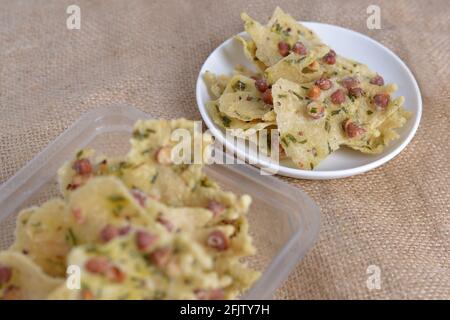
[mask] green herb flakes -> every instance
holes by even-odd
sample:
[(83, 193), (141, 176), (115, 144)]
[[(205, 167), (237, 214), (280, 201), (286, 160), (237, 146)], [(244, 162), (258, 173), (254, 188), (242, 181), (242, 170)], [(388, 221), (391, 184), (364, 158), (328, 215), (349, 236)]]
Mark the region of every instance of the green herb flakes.
[(205, 177), (201, 179), (200, 183), (202, 187), (209, 188), (214, 186), (214, 183), (210, 180), (207, 178)]
[(151, 133), (155, 133), (155, 130), (148, 128), (143, 132), (142, 132), (139, 130), (134, 130), (132, 134), (133, 138), (137, 140), (143, 140), (148, 138)]
[(124, 208), (123, 205), (119, 204), (114, 207), (112, 212), (115, 217), (119, 217), (121, 212), (123, 209)]
[(80, 149), (82, 150), (79, 150), (76, 154), (76, 158), (79, 159), (83, 156), (84, 150)]
[(226, 116), (222, 116), (222, 122), (224, 126), (228, 128), (230, 126), (231, 120), (230, 118)]
[(246, 84), (239, 80), (238, 81), (234, 83), (232, 87), (234, 91), (244, 91), (246, 88)]
[(297, 141), (297, 139), (291, 134), (287, 134), (284, 136), (292, 142), (296, 143)]
[(304, 100), (303, 96), (302, 96), (295, 92), (291, 92), (300, 100)]
[(325, 123), (324, 127), (327, 132), (330, 132), (331, 127), (328, 118), (325, 122)]
[(111, 195), (107, 198), (112, 202), (122, 202), (126, 201), (126, 198), (120, 195)]
[(66, 238), (69, 243), (72, 247), (77, 245), (77, 239), (73, 232), (73, 231), (70, 227), (67, 232)]
[(331, 116), (334, 116), (339, 114), (342, 110), (343, 109), (337, 109), (339, 110), (334, 110), (331, 112)]

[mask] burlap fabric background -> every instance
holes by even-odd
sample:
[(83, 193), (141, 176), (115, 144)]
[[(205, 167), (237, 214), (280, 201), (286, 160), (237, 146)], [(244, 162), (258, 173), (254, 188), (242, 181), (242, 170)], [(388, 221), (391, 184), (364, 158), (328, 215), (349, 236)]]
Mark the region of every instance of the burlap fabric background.
[[(315, 247), (298, 266), (278, 293), (277, 298), (303, 299), (332, 298), (450, 298), (450, 275), (449, 126), (450, 88), (449, 84), (450, 16), (449, 1), (211, 1), (11, 1), (1, 0), (0, 8), (0, 183), (5, 181), (87, 110), (112, 102), (126, 102), (156, 117), (200, 119), (195, 100), (194, 87), (199, 68), (210, 52), (225, 39), (243, 29), (239, 14), (244, 9), (259, 19), (266, 19), (277, 4), (301, 20), (331, 23), (362, 32), (379, 41), (399, 55), (409, 66), (417, 78), (423, 94), (424, 110), (421, 125), (412, 143), (397, 157), (382, 167), (360, 176), (334, 181), (307, 181), (281, 178), (309, 193), (322, 208), (323, 222), (320, 237)], [(366, 7), (372, 3), (380, 5), (382, 10), (382, 30), (369, 31), (366, 27)], [(66, 6), (74, 3), (81, 6), (81, 31), (66, 30)], [(366, 286), (366, 268), (372, 264), (381, 267), (381, 289), (369, 291)]]

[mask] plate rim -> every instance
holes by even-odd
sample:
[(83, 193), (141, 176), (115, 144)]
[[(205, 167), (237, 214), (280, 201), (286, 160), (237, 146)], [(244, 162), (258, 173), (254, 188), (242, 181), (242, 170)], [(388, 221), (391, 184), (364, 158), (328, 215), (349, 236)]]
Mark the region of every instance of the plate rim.
[(345, 178), (351, 176), (364, 173), (374, 169), (388, 162), (398, 155), (413, 139), (418, 129), (422, 115), (423, 104), (421, 91), (417, 81), (414, 75), (405, 62), (392, 51), (379, 42), (362, 33), (336, 25), (318, 22), (306, 21), (297, 21), (314, 30), (314, 25), (320, 25), (338, 29), (353, 34), (366, 40), (377, 46), (391, 56), (406, 72), (412, 83), (417, 102), (417, 110), (415, 113), (411, 129), (400, 145), (379, 159), (365, 164), (347, 169), (331, 170), (324, 171), (306, 170), (288, 167), (280, 164), (275, 164), (251, 155), (246, 155), (229, 141), (225, 137), (221, 131), (212, 120), (209, 115), (204, 104), (201, 100), (201, 88), (204, 83), (203, 77), (205, 66), (208, 61), (214, 54), (218, 50), (228, 45), (237, 36), (248, 35), (243, 31), (225, 40), (210, 53), (201, 66), (197, 79), (196, 86), (196, 98), (197, 106), (204, 122), (216, 139), (230, 151), (235, 152), (238, 157), (259, 167), (271, 168), (271, 170), (275, 170), (277, 175), (285, 176), (295, 178), (316, 180)]

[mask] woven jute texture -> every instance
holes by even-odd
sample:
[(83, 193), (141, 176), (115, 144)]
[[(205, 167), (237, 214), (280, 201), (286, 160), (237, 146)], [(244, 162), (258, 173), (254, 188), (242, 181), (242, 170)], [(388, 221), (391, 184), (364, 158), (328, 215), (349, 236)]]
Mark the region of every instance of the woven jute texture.
[[(365, 174), (340, 180), (310, 181), (280, 178), (308, 193), (321, 208), (323, 222), (318, 242), (278, 291), (276, 297), (283, 299), (378, 299), (450, 298), (450, 229), (449, 172), (450, 44), (448, 32), (450, 28), (450, 1), (333, 1), (329, 0), (313, 1), (189, 1), (58, 1), (2, 0), (0, 14), (0, 182), (4, 182), (86, 111), (110, 103), (128, 103), (156, 117), (201, 119), (195, 101), (195, 82), (201, 65), (211, 51), (223, 41), (244, 29), (238, 15), (245, 10), (260, 20), (266, 20), (277, 4), (300, 20), (330, 23), (359, 31), (377, 40), (392, 50), (408, 64), (418, 81), (423, 95), (424, 109), (422, 121), (416, 136), (402, 153), (384, 166)], [(372, 3), (381, 6), (382, 30), (368, 30), (366, 26), (366, 7)], [(81, 7), (81, 30), (66, 29), (66, 6), (75, 3)], [(369, 290), (366, 283), (368, 278), (367, 269), (371, 264), (380, 268), (381, 289)]]

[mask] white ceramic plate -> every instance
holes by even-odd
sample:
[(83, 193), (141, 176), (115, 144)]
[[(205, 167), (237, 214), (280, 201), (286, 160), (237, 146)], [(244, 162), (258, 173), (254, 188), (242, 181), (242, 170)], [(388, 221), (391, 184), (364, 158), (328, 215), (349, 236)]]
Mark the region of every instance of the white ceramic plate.
[[(313, 179), (332, 179), (346, 177), (362, 173), (375, 168), (390, 160), (400, 153), (412, 139), (419, 125), (422, 111), (422, 101), (420, 91), (414, 76), (402, 60), (391, 51), (379, 43), (366, 36), (354, 31), (331, 25), (311, 22), (302, 23), (316, 32), (319, 37), (339, 54), (366, 64), (384, 77), (386, 83), (396, 83), (399, 89), (394, 96), (405, 96), (405, 108), (413, 113), (411, 119), (398, 131), (400, 138), (390, 143), (380, 155), (366, 155), (348, 148), (341, 148), (328, 157), (312, 171), (298, 169), (288, 161), (278, 164), (257, 157), (256, 153), (249, 153), (245, 154), (243, 148), (235, 147), (230, 141), (226, 141), (224, 131), (213, 122), (208, 113), (205, 106), (207, 101), (211, 100), (208, 90), (203, 78), (204, 73), (208, 70), (216, 74), (232, 74), (235, 64), (241, 64), (251, 69), (255, 69), (244, 55), (241, 44), (233, 38), (228, 39), (212, 52), (203, 65), (198, 76), (196, 90), (197, 103), (203, 119), (213, 135), (226, 146), (228, 151), (236, 152), (239, 157), (259, 166), (273, 169), (282, 175), (296, 178)], [(244, 31), (240, 35), (248, 37)]]

